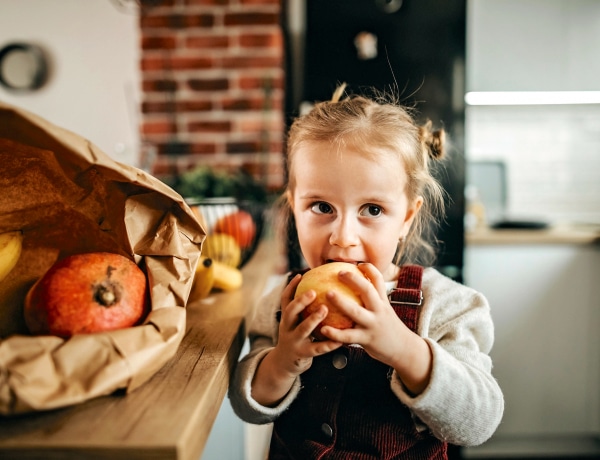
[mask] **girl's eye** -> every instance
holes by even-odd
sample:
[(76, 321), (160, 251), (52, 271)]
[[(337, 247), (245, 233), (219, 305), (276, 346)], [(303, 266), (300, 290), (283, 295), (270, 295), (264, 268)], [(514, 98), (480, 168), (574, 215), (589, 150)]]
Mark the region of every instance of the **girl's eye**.
[(319, 214), (329, 214), (333, 212), (332, 208), (328, 203), (324, 202), (317, 202), (312, 205), (311, 208), (312, 211)]
[(361, 216), (372, 217), (376, 217), (382, 214), (383, 210), (380, 206), (375, 205), (371, 204), (372, 205), (366, 205), (360, 212)]

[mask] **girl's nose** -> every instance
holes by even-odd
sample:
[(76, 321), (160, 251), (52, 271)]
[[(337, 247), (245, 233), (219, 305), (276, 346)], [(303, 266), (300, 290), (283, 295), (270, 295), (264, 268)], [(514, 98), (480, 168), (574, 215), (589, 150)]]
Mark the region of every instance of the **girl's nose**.
[(357, 229), (354, 222), (350, 219), (346, 218), (339, 218), (332, 224), (333, 226), (329, 241), (331, 245), (342, 247), (350, 247), (358, 244), (359, 239)]

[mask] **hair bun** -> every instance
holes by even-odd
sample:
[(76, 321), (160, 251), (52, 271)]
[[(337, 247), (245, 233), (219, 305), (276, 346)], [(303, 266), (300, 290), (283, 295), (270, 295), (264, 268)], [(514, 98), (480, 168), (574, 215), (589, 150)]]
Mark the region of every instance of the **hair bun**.
[(432, 122), (428, 121), (426, 124), (420, 127), (420, 132), (421, 140), (430, 158), (437, 160), (443, 158), (445, 151), (445, 132), (442, 128), (434, 131), (432, 129)]

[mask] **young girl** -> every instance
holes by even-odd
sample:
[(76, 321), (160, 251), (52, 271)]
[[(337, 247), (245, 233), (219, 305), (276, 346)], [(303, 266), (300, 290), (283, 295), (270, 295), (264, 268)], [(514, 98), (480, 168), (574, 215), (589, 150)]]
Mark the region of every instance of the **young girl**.
[(354, 328), (341, 330), (325, 325), (319, 330), (328, 340), (315, 341), (311, 334), (328, 313), (325, 305), (303, 321), (300, 312), (316, 298), (313, 290), (294, 300), (295, 289), (302, 275), (283, 279), (281, 285), (265, 297), (250, 328), (251, 352), (240, 361), (233, 375), (229, 396), (235, 412), (245, 421), (258, 424), (274, 422), (269, 459), (447, 459), (447, 445), (477, 445), (487, 440), (497, 428), (503, 413), (503, 395), (491, 373), (492, 365), (489, 355), (493, 340), (493, 326), (487, 301), (482, 295), (441, 275), (437, 270), (413, 265), (428, 248), (422, 234), (430, 226), (433, 212), (443, 202), (440, 188), (429, 172), (429, 164), (443, 155), (444, 131), (432, 132), (430, 123), (418, 127), (409, 112), (392, 101), (380, 101), (354, 96), (339, 101), (339, 90), (331, 101), (317, 104), (309, 113), (296, 120), (289, 133), (288, 154), (289, 181), (284, 198), (296, 225), (300, 248), (309, 269), (333, 261), (355, 262), (366, 277), (341, 272), (339, 278), (359, 294), (366, 308), (328, 293), (328, 299), (356, 322)]

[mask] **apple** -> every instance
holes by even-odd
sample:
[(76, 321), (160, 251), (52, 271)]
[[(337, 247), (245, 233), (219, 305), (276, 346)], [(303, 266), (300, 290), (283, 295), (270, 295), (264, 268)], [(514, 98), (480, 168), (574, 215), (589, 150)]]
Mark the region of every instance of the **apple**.
[(215, 224), (214, 229), (214, 233), (222, 233), (230, 235), (234, 238), (239, 246), (243, 249), (249, 247), (252, 243), (256, 235), (256, 225), (252, 216), (249, 212), (243, 210), (239, 210), (221, 217)]
[(354, 323), (349, 317), (342, 312), (326, 298), (327, 291), (334, 291), (340, 296), (364, 306), (359, 296), (348, 286), (339, 280), (338, 275), (340, 271), (345, 271), (352, 272), (364, 277), (364, 275), (355, 264), (344, 262), (332, 262), (314, 268), (305, 273), (298, 285), (295, 294), (295, 298), (310, 290), (314, 290), (317, 295), (314, 301), (304, 309), (301, 315), (304, 319), (314, 312), (322, 305), (326, 305), (328, 309), (328, 313), (324, 320), (317, 326), (313, 332), (313, 336), (317, 339), (321, 340), (326, 338), (319, 332), (323, 325), (329, 325), (339, 329), (344, 329), (353, 327)]
[(52, 265), (48, 271), (30, 288), (25, 298), (24, 313), (26, 324), (31, 334), (49, 334), (67, 338), (75, 334), (101, 332), (129, 327), (139, 323), (147, 310), (147, 282), (145, 273), (131, 260), (117, 253), (95, 252), (68, 256)]

